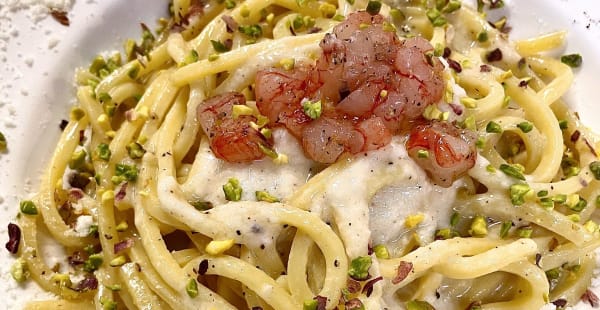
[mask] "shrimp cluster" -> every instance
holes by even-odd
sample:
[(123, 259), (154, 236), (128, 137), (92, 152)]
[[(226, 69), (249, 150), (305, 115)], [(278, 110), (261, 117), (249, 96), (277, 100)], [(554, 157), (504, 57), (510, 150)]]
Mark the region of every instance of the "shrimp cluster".
[[(438, 103), (443, 95), (445, 84), (443, 77), (444, 66), (432, 53), (433, 48), (428, 41), (420, 37), (399, 40), (393, 27), (379, 14), (373, 15), (363, 11), (351, 14), (320, 42), (322, 53), (314, 66), (299, 66), (291, 70), (272, 68), (258, 71), (255, 83), (256, 106), (261, 114), (269, 119), (271, 126), (283, 126), (299, 139), (307, 156), (318, 162), (328, 164), (336, 162), (343, 154), (354, 154), (380, 148), (390, 143), (392, 136), (413, 129), (407, 146), (411, 157), (416, 158), (416, 150), (428, 149), (432, 155), (427, 158), (419, 158), (418, 163), (431, 174), (433, 179), (446, 186), (473, 166), (476, 153), (472, 140), (468, 134), (451, 124), (433, 124), (417, 126), (428, 122), (421, 116), (428, 105)], [(244, 131), (246, 143), (218, 144), (220, 140), (209, 135), (224, 135), (215, 132), (226, 130), (223, 124), (218, 128), (214, 128), (207, 119), (215, 118), (217, 114), (213, 113), (200, 119), (211, 142), (211, 146), (217, 156), (234, 151), (249, 151), (246, 155), (219, 156), (224, 159), (242, 162), (256, 159), (262, 155), (250, 144), (269, 143), (264, 139)], [(319, 102), (319, 115), (307, 114), (303, 105), (307, 103)], [(222, 101), (228, 97), (219, 97)]]

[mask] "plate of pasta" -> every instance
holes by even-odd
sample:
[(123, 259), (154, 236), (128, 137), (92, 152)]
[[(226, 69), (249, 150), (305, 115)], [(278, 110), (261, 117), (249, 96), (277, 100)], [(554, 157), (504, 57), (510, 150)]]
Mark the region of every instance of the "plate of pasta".
[[(600, 46), (589, 41), (600, 36), (595, 14), (600, 14), (600, 6), (582, 1), (435, 1), (207, 0), (137, 1), (76, 4), (70, 11), (50, 10), (68, 37), (56, 59), (46, 61), (49, 73), (38, 75), (40, 88), (31, 90), (31, 96), (51, 103), (18, 108), (21, 140), (0, 133), (0, 167), (6, 177), (0, 183), (5, 201), (1, 217), (7, 237), (1, 272), (9, 308), (42, 309), (471, 309), (598, 308), (597, 250), (600, 246), (600, 158), (600, 127), (595, 121), (598, 109), (592, 100)], [(21, 189), (35, 179), (29, 193)]]

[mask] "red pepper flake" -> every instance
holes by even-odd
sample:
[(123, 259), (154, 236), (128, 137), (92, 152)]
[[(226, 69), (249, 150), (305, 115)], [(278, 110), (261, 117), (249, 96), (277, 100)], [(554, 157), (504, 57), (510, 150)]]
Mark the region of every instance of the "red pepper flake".
[(62, 120), (61, 121), (59, 125), (60, 130), (63, 131), (64, 131), (64, 130), (68, 124), (68, 121), (64, 119)]
[(452, 52), (450, 48), (446, 47), (445, 47), (443, 51), (442, 57), (446, 59), (450, 56)]
[(96, 290), (98, 287), (98, 281), (96, 277), (92, 274), (88, 274), (88, 275), (76, 285), (75, 290), (79, 292), (83, 292), (92, 290)]
[(319, 296), (319, 295), (313, 298), (313, 299), (317, 301), (317, 310), (326, 310), (327, 297)]
[(502, 52), (498, 47), (487, 54), (486, 58), (488, 62), (500, 61), (503, 57)]
[(122, 251), (132, 247), (134, 243), (134, 240), (131, 238), (127, 238), (122, 241), (115, 244), (114, 247), (114, 253), (117, 254)]
[(449, 67), (453, 69), (455, 72), (460, 73), (462, 72), (462, 68), (460, 64), (456, 61), (452, 59), (448, 58), (447, 60)]
[(345, 303), (345, 309), (347, 310), (360, 309), (364, 309), (364, 306), (361, 300), (357, 298), (353, 298)]
[(597, 295), (590, 290), (589, 289), (585, 291), (585, 293), (581, 296), (581, 300), (589, 304), (594, 308), (598, 308), (600, 305), (600, 300)]
[(480, 72), (491, 72), (492, 70), (490, 66), (485, 64), (484, 64), (480, 66)]
[(355, 280), (351, 278), (348, 278), (347, 282), (347, 286), (348, 292), (353, 294), (358, 292), (361, 290), (361, 286), (360, 282)]
[(598, 157), (597, 153), (595, 149), (589, 141), (585, 138), (584, 137), (584, 142), (585, 142), (587, 146), (595, 157)]
[(397, 274), (392, 280), (392, 284), (397, 284), (401, 282), (408, 276), (411, 271), (413, 271), (413, 265), (411, 262), (401, 261), (397, 269)]
[(201, 261), (198, 268), (198, 274), (201, 275), (205, 275), (208, 270), (208, 263), (209, 263), (207, 259), (205, 259)]
[(464, 111), (462, 106), (457, 104), (449, 103), (449, 105), (455, 114), (460, 116), (461, 115), (462, 115)]
[(559, 240), (554, 237), (549, 241), (548, 248), (550, 252), (554, 251), (559, 244)]
[(128, 184), (129, 183), (125, 182), (121, 184), (118, 191), (115, 195), (115, 201), (118, 202), (122, 201), (126, 197), (126, 193), (128, 185)]
[(581, 134), (579, 130), (575, 130), (572, 134), (570, 138), (571, 142), (575, 142), (574, 143), (578, 141), (579, 139)]
[(51, 8), (50, 11), (52, 17), (58, 22), (62, 25), (68, 27), (70, 24), (70, 22), (66, 12), (55, 8)]
[(542, 257), (543, 256), (539, 253), (536, 253), (535, 258), (535, 264), (539, 267), (541, 268), (539, 264)]
[(226, 25), (226, 31), (229, 33), (233, 33), (234, 31), (238, 29), (238, 23), (234, 20), (232, 16), (228, 15), (222, 15), (221, 18), (224, 21)]
[(553, 304), (557, 307), (564, 308), (567, 304), (567, 300), (565, 299), (557, 299), (557, 300), (550, 302)]
[(527, 80), (521, 80), (518, 85), (519, 87), (526, 88), (528, 85), (529, 81)]
[(5, 246), (8, 251), (13, 254), (16, 254), (18, 251), (21, 235), (21, 230), (19, 226), (15, 224), (9, 222), (8, 227), (9, 241), (7, 242)]
[(374, 285), (375, 284), (379, 281), (383, 280), (383, 278), (384, 277), (380, 276), (379, 277), (372, 279), (367, 282), (363, 288), (362, 293), (364, 293), (368, 298), (372, 294)]
[(521, 58), (518, 62), (517, 64), (519, 69), (524, 69), (527, 63), (526, 64), (526, 60), (525, 58)]

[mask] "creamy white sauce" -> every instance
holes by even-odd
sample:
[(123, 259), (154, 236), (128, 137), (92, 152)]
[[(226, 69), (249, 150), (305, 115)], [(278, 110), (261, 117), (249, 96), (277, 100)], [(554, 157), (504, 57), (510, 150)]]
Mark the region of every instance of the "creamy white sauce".
[(255, 191), (265, 191), (280, 199), (284, 199), (294, 193), (296, 189), (303, 185), (312, 173), (313, 162), (305, 157), (302, 148), (296, 139), (284, 129), (278, 128), (273, 131), (275, 149), (278, 153), (285, 154), (290, 161), (286, 164), (276, 164), (268, 158), (248, 164), (232, 164), (216, 158), (206, 144), (200, 150), (196, 160), (202, 160), (202, 168), (196, 175), (190, 176), (190, 180), (183, 186), (185, 192), (192, 194), (193, 198), (200, 198), (218, 205), (226, 202), (222, 187), (231, 178), (238, 179), (243, 190), (242, 200), (255, 201)]

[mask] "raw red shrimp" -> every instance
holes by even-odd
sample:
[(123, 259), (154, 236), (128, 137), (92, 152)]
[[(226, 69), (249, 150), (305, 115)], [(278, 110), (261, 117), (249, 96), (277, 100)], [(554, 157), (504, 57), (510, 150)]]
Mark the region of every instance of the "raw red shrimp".
[(428, 124), (416, 126), (410, 133), (406, 146), (409, 154), (430, 176), (437, 184), (446, 187), (450, 186), (455, 180), (463, 175), (471, 168), (475, 165), (477, 153), (475, 145), (475, 134), (467, 130), (461, 129), (448, 122), (435, 122)]
[(218, 95), (207, 100), (197, 108), (197, 114), (198, 119), (205, 133), (209, 139), (211, 149), (216, 157), (232, 162), (242, 163), (260, 159), (264, 157), (264, 153), (260, 150), (260, 145), (270, 148), (272, 147), (272, 142), (266, 138), (255, 129), (250, 126), (250, 122), (257, 122), (256, 117), (246, 115), (233, 118), (232, 109), (234, 105), (245, 105), (245, 98), (242, 94), (236, 93), (225, 93), (227, 94)]

